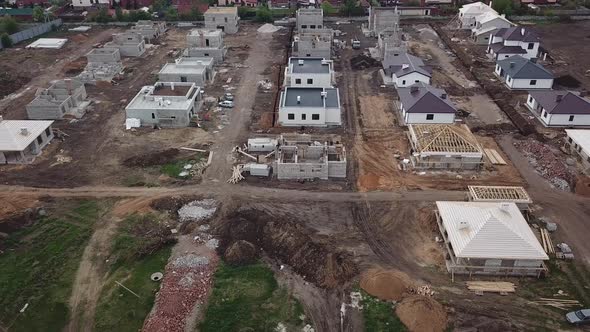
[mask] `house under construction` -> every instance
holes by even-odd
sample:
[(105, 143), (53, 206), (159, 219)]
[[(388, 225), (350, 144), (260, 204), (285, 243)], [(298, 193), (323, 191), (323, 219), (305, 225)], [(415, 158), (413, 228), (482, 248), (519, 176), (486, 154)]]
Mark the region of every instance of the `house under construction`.
[(489, 202), (496, 203), (505, 202), (514, 203), (518, 206), (520, 210), (528, 210), (529, 206), (532, 202), (532, 201), (529, 195), (523, 187), (515, 186), (468, 186), (469, 200), (475, 202)]
[(412, 165), (416, 168), (429, 169), (479, 169), (483, 162), (483, 151), (481, 147), (474, 136), (466, 125), (434, 124), (414, 124), (408, 126), (409, 131), (408, 134), (411, 146), (410, 152)]

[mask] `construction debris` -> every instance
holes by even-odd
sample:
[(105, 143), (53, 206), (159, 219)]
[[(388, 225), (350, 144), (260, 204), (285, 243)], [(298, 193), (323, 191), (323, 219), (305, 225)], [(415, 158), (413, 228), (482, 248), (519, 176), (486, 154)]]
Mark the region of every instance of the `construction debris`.
[(540, 231), (542, 242), (543, 247), (546, 253), (551, 254), (555, 254), (555, 248), (550, 237), (548, 230), (544, 228), (542, 228), (538, 231)]
[(376, 67), (381, 67), (381, 63), (378, 60), (363, 54), (361, 54), (351, 58), (350, 63), (351, 67), (355, 70), (359, 70)]
[(430, 285), (423, 285), (416, 288), (410, 287), (408, 287), (408, 292), (411, 294), (416, 294), (424, 296), (434, 296), (435, 293), (432, 289)]
[(576, 300), (567, 299), (547, 298), (540, 298), (540, 299), (536, 301), (532, 301), (531, 303), (539, 305), (555, 307), (556, 308), (564, 310), (567, 310), (572, 307), (581, 305), (580, 304), (580, 302)]
[(244, 165), (242, 164), (237, 165), (233, 166), (233, 173), (231, 177), (227, 181), (227, 183), (235, 184), (245, 179), (243, 175), (242, 176), (242, 172), (244, 169)]
[(571, 191), (571, 185), (573, 182), (575, 177), (564, 162), (554, 153), (550, 147), (533, 139), (526, 139), (528, 140), (518, 141), (513, 144), (525, 154), (529, 162), (542, 177), (548, 180), (555, 187), (564, 191)]
[(515, 292), (515, 285), (511, 282), (499, 282), (477, 281), (467, 281), (466, 284), (469, 290), (473, 291), (477, 293), (490, 292), (498, 293), (502, 294), (513, 293)]
[(493, 165), (504, 165), (508, 164), (506, 162), (498, 152), (494, 149), (484, 149), (484, 152), (490, 161)]
[(217, 201), (210, 199), (205, 199), (200, 201), (193, 201), (188, 203), (181, 207), (178, 211), (179, 218), (181, 222), (192, 221), (201, 221), (206, 219), (212, 216), (216, 212), (217, 208)]

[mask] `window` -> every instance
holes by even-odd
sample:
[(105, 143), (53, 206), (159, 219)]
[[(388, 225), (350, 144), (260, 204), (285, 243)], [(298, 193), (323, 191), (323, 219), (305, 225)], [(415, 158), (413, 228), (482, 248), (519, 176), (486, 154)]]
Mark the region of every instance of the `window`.
[(295, 114), (293, 113), (289, 113), (288, 116), (288, 120), (294, 120), (295, 118)]
[(206, 46), (209, 47), (210, 45), (210, 41), (211, 40), (207, 39), (205, 41)]
[(530, 85), (536, 85), (537, 81), (538, 80), (530, 80)]
[(415, 80), (415, 83), (419, 83), (420, 81), (419, 80)]
[(426, 120), (434, 120), (434, 114), (426, 114)]
[(571, 137), (568, 137), (568, 142), (570, 143), (574, 142), (573, 141)]
[(41, 145), (43, 141), (41, 136), (38, 136), (37, 139), (36, 138), (38, 144)]
[(301, 27), (304, 29), (308, 28), (307, 27), (307, 25), (302, 25)]
[(207, 57), (209, 56), (209, 53), (204, 53), (204, 56)]
[(568, 122), (569, 121), (571, 122), (574, 121), (574, 115), (570, 115), (569, 118)]
[(151, 115), (152, 119), (155, 119), (155, 113), (152, 113)]
[(542, 113), (542, 117), (545, 118), (547, 117), (547, 114), (545, 110), (543, 110)]
[(295, 84), (301, 84), (301, 80), (302, 79), (299, 78), (295, 79)]
[(213, 16), (212, 21), (215, 22), (215, 17), (214, 18)]
[(187, 77), (183, 76), (181, 76), (180, 79), (181, 82), (187, 82)]
[(405, 85), (406, 84), (406, 80), (403, 80), (402, 83), (402, 85)]
[(315, 29), (317, 27), (314, 25), (310, 25), (311, 30), (312, 29)]
[(306, 120), (306, 114), (304, 113), (302, 114), (301, 115), (301, 120)]
[(224, 22), (227, 23), (228, 22), (228, 18), (226, 18), (228, 17), (224, 18)]
[(307, 79), (307, 84), (313, 84), (313, 79)]
[(526, 47), (530, 50), (532, 50), (534, 47), (534, 43), (528, 43), (528, 47)]
[(322, 28), (322, 25), (319, 25), (317, 26), (319, 30), (320, 29)]
[(394, 56), (399, 56), (399, 54), (398, 53), (394, 53)]
[(45, 133), (47, 137), (48, 135), (48, 138), (51, 134), (51, 131), (49, 127), (47, 129), (46, 127)]
[(511, 79), (508, 75), (507, 78), (507, 82), (511, 82)]
[(531, 96), (530, 95), (528, 100), (530, 104), (531, 103), (533, 102), (533, 97)]
[(320, 115), (318, 114), (312, 114), (312, 120), (318, 120), (320, 119)]

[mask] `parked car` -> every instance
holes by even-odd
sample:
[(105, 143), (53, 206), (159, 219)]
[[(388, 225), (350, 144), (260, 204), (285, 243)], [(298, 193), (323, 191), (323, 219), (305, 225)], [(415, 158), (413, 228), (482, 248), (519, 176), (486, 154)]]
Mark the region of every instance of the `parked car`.
[(219, 106), (225, 108), (233, 108), (234, 106), (234, 105), (233, 101), (225, 100), (218, 103)]
[(573, 311), (566, 314), (566, 320), (570, 323), (576, 325), (581, 325), (590, 324), (590, 309), (580, 309), (582, 310)]
[(233, 94), (229, 93), (225, 93), (223, 97), (223, 100), (232, 101), (234, 100), (234, 98)]

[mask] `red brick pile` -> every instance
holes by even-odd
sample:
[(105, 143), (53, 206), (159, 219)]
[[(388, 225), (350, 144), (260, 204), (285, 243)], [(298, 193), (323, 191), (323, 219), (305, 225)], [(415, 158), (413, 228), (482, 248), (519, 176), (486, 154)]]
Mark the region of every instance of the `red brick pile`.
[(548, 180), (556, 187), (560, 189), (569, 191), (574, 180), (574, 176), (562, 159), (548, 146), (533, 139), (527, 139), (529, 140), (518, 141), (513, 144), (524, 153), (539, 174), (543, 177)]

